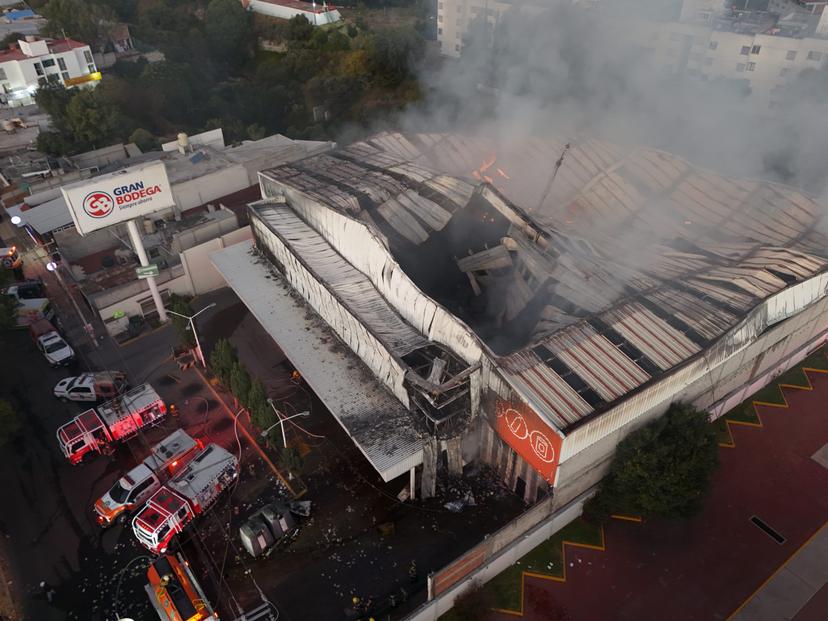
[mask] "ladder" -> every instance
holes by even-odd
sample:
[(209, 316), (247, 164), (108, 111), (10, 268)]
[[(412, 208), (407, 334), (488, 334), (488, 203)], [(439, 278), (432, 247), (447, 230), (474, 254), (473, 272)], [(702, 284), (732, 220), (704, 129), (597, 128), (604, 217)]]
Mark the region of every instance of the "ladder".
[(243, 612), (241, 616), (236, 618), (235, 621), (277, 621), (279, 617), (278, 611), (268, 602), (266, 602), (247, 612)]

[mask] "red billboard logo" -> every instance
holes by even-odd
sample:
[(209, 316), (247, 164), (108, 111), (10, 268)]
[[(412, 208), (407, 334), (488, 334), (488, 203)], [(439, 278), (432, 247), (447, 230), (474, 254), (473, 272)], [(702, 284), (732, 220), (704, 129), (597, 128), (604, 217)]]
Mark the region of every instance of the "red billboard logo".
[(497, 406), (497, 419), (496, 430), (506, 443), (511, 447), (550, 483), (554, 483), (555, 475), (562, 445), (562, 437), (548, 425), (544, 423), (536, 413), (523, 403), (515, 404), (498, 399)]
[(93, 191), (84, 198), (82, 205), (86, 214), (93, 218), (102, 218), (108, 216), (113, 210), (115, 203), (112, 197), (107, 192)]

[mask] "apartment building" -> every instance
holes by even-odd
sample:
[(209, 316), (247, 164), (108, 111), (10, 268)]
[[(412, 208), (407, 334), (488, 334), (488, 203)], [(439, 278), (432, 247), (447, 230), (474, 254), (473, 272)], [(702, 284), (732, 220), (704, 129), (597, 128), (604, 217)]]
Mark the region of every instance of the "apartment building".
[(102, 77), (98, 71), (89, 45), (68, 38), (58, 39), (41, 38), (30, 35), (0, 51), (0, 105), (7, 107), (21, 106), (33, 103), (35, 94), (38, 88), (49, 80), (55, 80), (68, 87), (95, 85)]
[[(673, 20), (661, 21), (614, 15), (605, 17), (619, 22), (617, 29), (649, 53), (654, 64), (667, 71), (695, 76), (703, 80), (720, 79), (744, 80), (758, 106), (773, 107), (792, 79), (804, 69), (821, 67), (828, 57), (828, 11), (822, 11), (822, 6), (813, 6), (786, 0), (770, 0), (763, 11), (745, 10), (725, 10), (722, 0), (685, 0)], [(438, 37), (443, 55), (459, 57), (462, 51), (464, 37), (472, 20), (483, 13), (490, 24), (494, 25), (510, 10), (543, 11), (539, 4), (511, 2), (503, 0), (438, 0)]]

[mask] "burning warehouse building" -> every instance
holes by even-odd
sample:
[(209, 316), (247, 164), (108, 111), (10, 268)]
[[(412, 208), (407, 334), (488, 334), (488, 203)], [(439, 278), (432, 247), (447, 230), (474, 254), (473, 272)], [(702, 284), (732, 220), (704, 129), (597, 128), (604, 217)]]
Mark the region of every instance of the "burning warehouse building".
[(511, 487), (531, 502), (551, 489), (562, 504), (598, 481), (618, 442), (633, 429), (664, 412), (672, 401), (690, 401), (718, 416), (824, 341), (828, 332), (828, 245), (818, 226), (824, 208), (793, 188), (754, 180), (726, 178), (656, 149), (626, 148), (594, 140), (566, 143), (536, 139), (496, 158), (486, 140), (444, 134), (382, 134), (343, 149), (260, 172), (263, 200), (249, 206), (256, 249), (241, 244), (211, 255), (215, 266), (296, 366), (385, 481), (421, 468), (422, 493), (433, 493), (435, 472), (444, 450), (449, 471), (459, 475), (464, 464), (476, 458), (493, 465)]

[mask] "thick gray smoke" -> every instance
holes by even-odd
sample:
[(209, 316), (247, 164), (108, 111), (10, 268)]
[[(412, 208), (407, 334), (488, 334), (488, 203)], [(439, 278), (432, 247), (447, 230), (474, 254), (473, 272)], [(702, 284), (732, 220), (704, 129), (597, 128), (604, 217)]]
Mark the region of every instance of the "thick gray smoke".
[[(670, 151), (717, 172), (784, 182), (818, 195), (823, 191), (828, 155), (828, 117), (824, 103), (828, 97), (828, 73), (824, 70), (807, 72), (794, 82), (779, 107), (771, 110), (751, 96), (744, 80), (703, 80), (685, 75), (673, 76), (657, 67), (649, 50), (654, 44), (635, 27), (632, 13), (653, 16), (650, 0), (625, 0), (626, 6), (639, 11), (608, 11), (600, 7), (613, 2), (608, 0), (591, 10), (565, 0), (549, 0), (548, 10), (540, 11), (515, 4), (516, 8), (502, 19), (494, 31), (481, 20), (472, 23), (460, 61), (447, 63), (441, 71), (425, 70), (422, 77), (428, 87), (428, 105), (404, 119), (410, 131), (474, 130), (496, 139), (504, 149), (519, 145), (525, 136), (594, 137), (630, 146), (647, 145)], [(660, 29), (665, 37), (670, 27)]]

